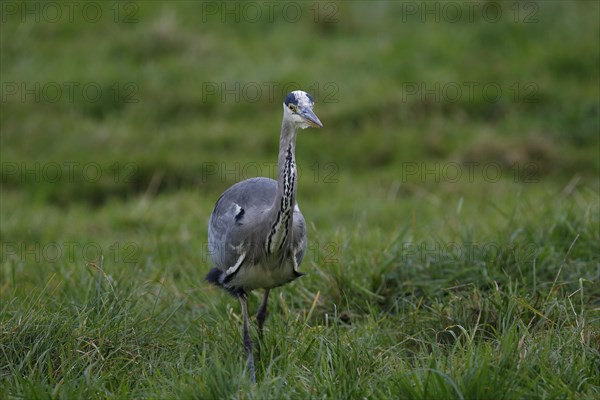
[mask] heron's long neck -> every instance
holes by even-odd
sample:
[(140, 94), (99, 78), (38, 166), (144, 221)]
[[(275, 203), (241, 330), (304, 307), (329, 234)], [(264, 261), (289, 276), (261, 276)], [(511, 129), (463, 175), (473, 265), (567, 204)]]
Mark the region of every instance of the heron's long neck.
[(280, 146), (278, 160), (278, 185), (276, 198), (269, 212), (270, 229), (268, 234), (267, 243), (267, 252), (272, 253), (277, 252), (287, 243), (291, 233), (297, 186), (297, 176), (295, 154), (295, 144), (297, 129), (293, 124), (284, 120), (282, 124), (280, 139)]

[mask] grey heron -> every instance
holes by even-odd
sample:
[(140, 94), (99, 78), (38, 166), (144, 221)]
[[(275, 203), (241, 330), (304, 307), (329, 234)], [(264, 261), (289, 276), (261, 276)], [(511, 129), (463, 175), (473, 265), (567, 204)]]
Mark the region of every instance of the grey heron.
[(305, 221), (296, 202), (297, 182), (297, 172), (295, 156), (295, 145), (298, 128), (324, 127), (313, 111), (314, 102), (312, 96), (300, 90), (288, 93), (283, 104), (283, 117), (280, 134), (277, 181), (262, 177), (249, 179), (236, 183), (224, 192), (217, 201), (208, 223), (209, 250), (215, 266), (206, 276), (207, 281), (225, 289), (240, 300), (243, 322), (243, 341), (248, 359), (248, 368), (251, 379), (255, 383), (255, 372), (252, 341), (248, 329), (247, 294), (256, 289), (264, 289), (264, 294), (256, 316), (261, 337), (267, 312), (268, 295), (271, 289), (288, 283), (303, 275), (299, 270), (307, 245)]

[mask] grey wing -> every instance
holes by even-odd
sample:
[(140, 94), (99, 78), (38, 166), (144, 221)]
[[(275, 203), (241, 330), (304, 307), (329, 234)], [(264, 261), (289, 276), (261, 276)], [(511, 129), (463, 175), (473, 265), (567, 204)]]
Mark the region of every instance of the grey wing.
[(296, 206), (294, 211), (293, 220), (293, 226), (292, 230), (293, 234), (292, 239), (292, 250), (294, 254), (296, 262), (296, 266), (299, 267), (304, 257), (306, 251), (307, 245), (307, 239), (305, 222), (304, 218), (297, 205)]
[(240, 262), (240, 257), (249, 247), (256, 246), (254, 241), (266, 227), (262, 226), (260, 218), (271, 206), (276, 195), (277, 187), (277, 182), (267, 178), (253, 178), (238, 183), (226, 190), (218, 199), (208, 224), (209, 250), (212, 259), (216, 267), (224, 271)]

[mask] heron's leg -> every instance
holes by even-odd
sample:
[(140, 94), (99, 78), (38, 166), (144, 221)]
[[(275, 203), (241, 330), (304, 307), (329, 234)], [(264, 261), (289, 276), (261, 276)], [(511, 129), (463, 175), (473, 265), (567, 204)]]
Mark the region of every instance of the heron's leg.
[(247, 300), (243, 295), (240, 299), (242, 311), (243, 323), (243, 341), (244, 345), (248, 358), (248, 367), (250, 375), (251, 381), (254, 383), (256, 383), (255, 371), (253, 353), (253, 343), (250, 337), (249, 333), (248, 324), (248, 319)]
[(267, 314), (267, 310), (268, 298), (270, 290), (271, 289), (265, 289), (265, 290), (262, 302), (257, 312), (257, 317), (256, 315), (259, 330), (259, 334), (262, 339), (263, 331), (263, 327)]

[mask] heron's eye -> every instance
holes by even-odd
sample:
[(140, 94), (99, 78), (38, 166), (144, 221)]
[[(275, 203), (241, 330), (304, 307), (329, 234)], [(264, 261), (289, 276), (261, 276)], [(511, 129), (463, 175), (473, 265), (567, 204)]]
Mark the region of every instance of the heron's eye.
[(296, 111), (296, 107), (292, 104), (288, 104), (290, 105), (288, 106), (290, 110), (294, 112)]

